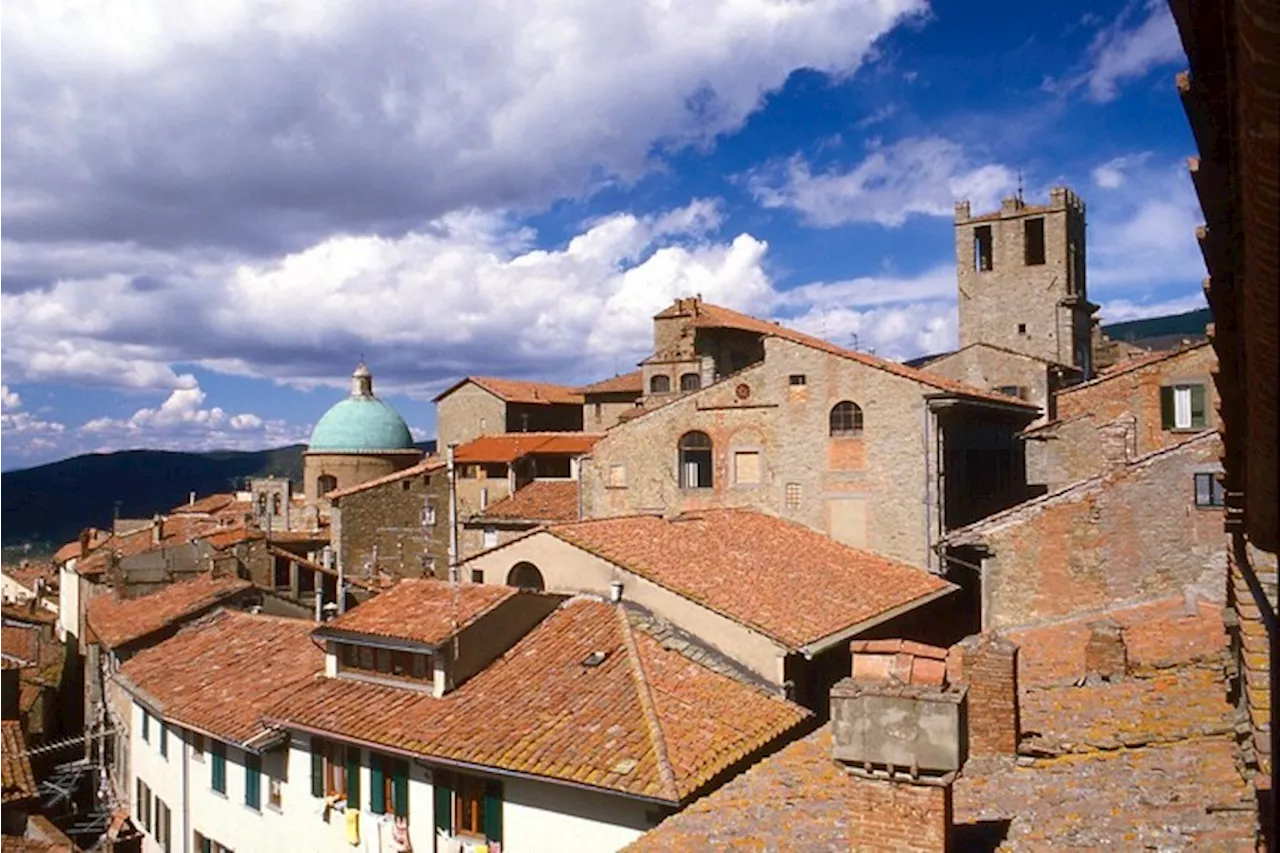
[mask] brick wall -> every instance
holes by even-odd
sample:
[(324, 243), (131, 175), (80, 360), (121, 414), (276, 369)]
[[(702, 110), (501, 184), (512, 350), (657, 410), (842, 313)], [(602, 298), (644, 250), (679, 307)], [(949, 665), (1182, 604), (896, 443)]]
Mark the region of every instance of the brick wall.
[(1003, 756), (1016, 756), (1020, 732), (1017, 671), (1018, 646), (1007, 639), (988, 632), (966, 638), (951, 649), (948, 658), (948, 678), (968, 684), (968, 732), (970, 757)]
[(953, 816), (953, 800), (951, 786), (916, 785), (860, 778), (849, 780), (848, 817), (849, 835), (852, 840), (850, 849), (859, 853), (935, 853), (949, 849), (949, 837)]

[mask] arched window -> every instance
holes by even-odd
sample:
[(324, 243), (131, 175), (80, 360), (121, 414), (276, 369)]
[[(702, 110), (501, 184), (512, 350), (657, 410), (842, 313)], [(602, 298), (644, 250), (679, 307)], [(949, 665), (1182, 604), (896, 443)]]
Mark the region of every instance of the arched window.
[(654, 375), (650, 380), (650, 392), (655, 394), (662, 393), (670, 393), (670, 378), (665, 375)]
[(317, 478), (316, 493), (316, 497), (321, 498), (329, 492), (338, 488), (338, 482), (335, 476), (326, 474)]
[(713, 484), (712, 443), (708, 435), (699, 431), (692, 431), (683, 435), (679, 441), (679, 484), (681, 488), (710, 488)]
[(529, 562), (518, 562), (510, 571), (507, 577), (507, 585), (521, 589), (540, 592), (545, 590), (544, 579), (539, 569), (533, 564)]
[(282, 497), (279, 493), (272, 495), (272, 515), (278, 517), (282, 514)]
[(257, 499), (258, 515), (265, 515), (267, 511), (267, 496), (265, 492), (257, 494)]
[(680, 376), (680, 390), (683, 392), (694, 391), (700, 389), (700, 375), (696, 373), (685, 373)]
[(848, 401), (842, 401), (832, 408), (830, 413), (829, 424), (830, 435), (834, 437), (861, 436), (863, 429), (863, 414), (861, 408), (855, 403)]

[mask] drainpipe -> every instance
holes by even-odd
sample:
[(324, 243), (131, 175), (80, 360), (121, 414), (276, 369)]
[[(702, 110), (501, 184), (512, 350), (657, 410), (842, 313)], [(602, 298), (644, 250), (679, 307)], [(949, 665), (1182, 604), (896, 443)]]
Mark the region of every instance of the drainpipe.
[(449, 444), (447, 448), (446, 456), (447, 464), (449, 528), (449, 568), (448, 577), (451, 582), (458, 582), (458, 569), (457, 504), (455, 454), (456, 444)]

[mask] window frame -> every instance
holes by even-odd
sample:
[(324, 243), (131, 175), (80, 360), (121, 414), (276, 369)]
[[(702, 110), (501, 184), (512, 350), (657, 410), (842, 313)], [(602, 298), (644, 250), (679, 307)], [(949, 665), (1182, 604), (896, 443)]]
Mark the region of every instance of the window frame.
[(210, 743), (211, 769), (210, 788), (216, 793), (227, 796), (227, 771), (226, 767), (227, 761), (226, 744), (216, 739)]
[[(1030, 217), (1023, 220), (1024, 254), (1024, 266), (1038, 266), (1045, 265), (1047, 261), (1045, 217)], [(1038, 248), (1038, 252), (1033, 252), (1033, 247)]]
[[(681, 489), (713, 489), (715, 477), (714, 468), (714, 443), (708, 434), (700, 430), (690, 430), (681, 435), (677, 444), (677, 466), (678, 484)], [(689, 465), (695, 465), (697, 474), (690, 483)], [(698, 446), (689, 446), (696, 442)], [(701, 444), (705, 439), (705, 447)]]
[(803, 387), (807, 385), (807, 374), (790, 374), (788, 378), (788, 383), (790, 387)]
[(695, 372), (687, 372), (680, 375), (679, 380), (679, 388), (682, 393), (689, 393), (701, 389), (701, 375)]
[(666, 394), (671, 393), (671, 380), (669, 376), (665, 374), (654, 374), (649, 381), (649, 394)]
[(861, 406), (852, 400), (842, 400), (829, 409), (828, 426), (828, 435), (832, 438), (859, 438), (864, 434), (865, 426), (864, 414)]
[[(1222, 481), (1222, 475), (1217, 472), (1194, 472), (1193, 477), (1193, 500), (1197, 509), (1212, 510), (1223, 509), (1225, 505), (1225, 488)], [(1205, 487), (1202, 491), (1202, 483)]]
[[(1161, 426), (1163, 431), (1172, 432), (1186, 432), (1203, 430), (1209, 428), (1209, 397), (1205, 383), (1190, 381), (1181, 381), (1162, 385), (1160, 391)], [(1180, 417), (1185, 412), (1186, 418)]]
[(262, 809), (262, 793), (261, 788), (262, 766), (261, 756), (246, 750), (244, 754), (245, 787), (244, 798), (245, 806), (259, 813)]
[[(466, 774), (455, 774), (454, 779), (453, 825), (455, 835), (473, 838), (485, 838), (485, 779)], [(464, 823), (464, 816), (472, 819)]]

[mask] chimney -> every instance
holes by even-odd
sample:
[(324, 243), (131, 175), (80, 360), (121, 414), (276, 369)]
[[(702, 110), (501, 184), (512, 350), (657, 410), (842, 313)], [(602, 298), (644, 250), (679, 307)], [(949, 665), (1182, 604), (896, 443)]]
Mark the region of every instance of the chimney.
[(1127, 649), (1122, 626), (1111, 618), (1105, 618), (1089, 624), (1090, 636), (1085, 649), (1086, 678), (1090, 681), (1120, 681), (1127, 675)]
[(163, 539), (163, 520), (161, 515), (157, 513), (153, 517), (153, 524), (152, 528), (153, 534), (152, 538), (153, 544), (159, 545)]
[(851, 850), (871, 852), (889, 849), (906, 853), (935, 853), (949, 850), (953, 808), (952, 785), (967, 756), (967, 687), (947, 682), (947, 650), (906, 640), (853, 641), (852, 675), (838, 682), (830, 691), (833, 758), (850, 775), (849, 814)]
[(948, 658), (948, 677), (954, 682), (963, 682), (967, 687), (968, 750), (971, 757), (1001, 756), (1015, 756), (1020, 738), (1017, 671), (1018, 663), (1018, 646), (1008, 639), (993, 633), (971, 635), (950, 648)]
[(196, 492), (192, 490), (189, 494), (189, 506), (195, 504), (196, 500)]
[(79, 541), (79, 558), (82, 560), (88, 557), (90, 549), (90, 544), (94, 536), (93, 528), (83, 528), (80, 534)]

